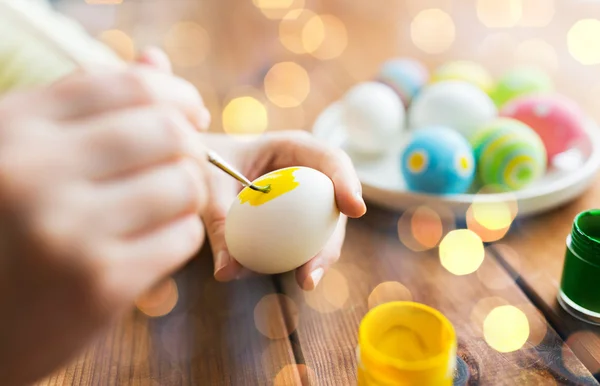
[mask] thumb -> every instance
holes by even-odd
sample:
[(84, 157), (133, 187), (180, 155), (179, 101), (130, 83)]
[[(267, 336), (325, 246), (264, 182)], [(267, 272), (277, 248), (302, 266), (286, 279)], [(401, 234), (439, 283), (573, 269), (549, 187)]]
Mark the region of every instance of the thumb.
[(230, 256), (225, 240), (225, 225), (227, 213), (231, 200), (236, 196), (232, 191), (231, 194), (224, 194), (221, 192), (213, 195), (208, 205), (203, 214), (203, 219), (207, 232), (212, 251), (214, 262), (214, 276), (217, 281), (230, 281), (236, 279), (243, 272), (243, 267), (234, 259)]

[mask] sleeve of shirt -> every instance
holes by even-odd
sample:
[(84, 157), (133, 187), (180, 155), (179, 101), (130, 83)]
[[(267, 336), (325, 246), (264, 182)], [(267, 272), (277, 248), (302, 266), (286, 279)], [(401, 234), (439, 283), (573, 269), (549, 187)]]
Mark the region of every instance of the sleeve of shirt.
[(0, 94), (13, 90), (51, 83), (71, 73), (78, 68), (92, 68), (96, 66), (120, 66), (125, 65), (113, 51), (88, 35), (86, 31), (76, 22), (53, 10), (47, 3), (37, 0), (0, 0)]

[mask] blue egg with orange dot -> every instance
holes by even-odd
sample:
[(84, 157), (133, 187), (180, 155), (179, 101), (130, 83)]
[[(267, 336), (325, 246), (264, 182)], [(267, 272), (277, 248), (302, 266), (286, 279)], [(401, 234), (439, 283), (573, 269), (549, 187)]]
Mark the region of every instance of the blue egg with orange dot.
[(475, 173), (475, 162), (473, 150), (468, 140), (455, 130), (442, 126), (427, 127), (413, 133), (401, 156), (401, 171), (408, 189), (412, 191), (433, 194), (458, 194), (465, 193), (470, 187), (473, 181)]

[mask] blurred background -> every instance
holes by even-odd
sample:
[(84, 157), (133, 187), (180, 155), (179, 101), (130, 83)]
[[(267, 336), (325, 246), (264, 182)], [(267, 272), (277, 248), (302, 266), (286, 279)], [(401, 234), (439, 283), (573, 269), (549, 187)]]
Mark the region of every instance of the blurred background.
[(483, 64), (496, 76), (517, 65), (534, 65), (547, 72), (555, 79), (558, 91), (577, 100), (593, 118), (600, 119), (597, 103), (600, 93), (600, 0), (230, 0), (69, 0), (55, 0), (54, 4), (60, 11), (76, 19), (93, 35), (98, 37), (127, 59), (132, 59), (138, 49), (151, 44), (162, 47), (171, 58), (176, 73), (192, 82), (200, 91), (213, 117), (212, 131), (249, 133), (292, 128), (310, 129), (317, 115), (355, 83), (373, 78), (382, 62), (392, 57), (407, 56), (422, 60), (431, 69), (448, 60), (461, 59), (475, 60)]

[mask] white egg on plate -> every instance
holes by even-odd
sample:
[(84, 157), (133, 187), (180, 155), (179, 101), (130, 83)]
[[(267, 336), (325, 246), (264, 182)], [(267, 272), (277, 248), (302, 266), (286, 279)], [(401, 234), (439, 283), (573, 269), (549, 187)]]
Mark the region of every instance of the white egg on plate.
[(317, 170), (305, 167), (290, 167), (271, 172), (253, 181), (254, 185), (263, 186), (270, 184), (271, 190), (267, 193), (256, 191), (246, 187), (238, 195), (232, 204), (227, 215), (225, 227), (225, 239), (230, 255), (245, 267), (257, 273), (272, 274), (287, 272), (300, 267), (321, 251), (335, 230), (340, 218), (340, 213), (336, 204), (333, 183), (329, 177)]
[(342, 118), (347, 134), (347, 140), (350, 151), (372, 155), (384, 153), (390, 146), (391, 142), (398, 138), (405, 126), (405, 108), (399, 96), (391, 87), (379, 82), (370, 81), (360, 83), (352, 87), (344, 96), (342, 100), (343, 107)]
[(479, 88), (469, 82), (452, 80), (444, 81), (427, 86), (413, 101), (408, 114), (409, 125), (412, 130), (436, 126), (444, 126), (449, 127), (459, 132), (468, 139), (481, 127), (497, 117), (498, 113), (496, 106), (488, 95)]

